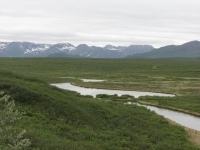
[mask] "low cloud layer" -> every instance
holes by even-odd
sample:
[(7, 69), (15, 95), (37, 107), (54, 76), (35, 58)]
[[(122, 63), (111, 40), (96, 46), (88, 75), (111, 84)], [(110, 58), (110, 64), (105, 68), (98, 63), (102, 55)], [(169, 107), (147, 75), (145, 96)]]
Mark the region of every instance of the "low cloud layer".
[(170, 44), (176, 44), (176, 45), (193, 40), (199, 40), (200, 36), (200, 9), (198, 8), (200, 5), (200, 0), (168, 0), (164, 1), (156, 0), (108, 0), (50, 0), (33, 0), (35, 1), (27, 0), (1, 0), (0, 3), (0, 41), (26, 41), (42, 43), (71, 43), (75, 45), (83, 43), (90, 45), (94, 45), (103, 46), (109, 44), (118, 45), (147, 44), (159, 47)]

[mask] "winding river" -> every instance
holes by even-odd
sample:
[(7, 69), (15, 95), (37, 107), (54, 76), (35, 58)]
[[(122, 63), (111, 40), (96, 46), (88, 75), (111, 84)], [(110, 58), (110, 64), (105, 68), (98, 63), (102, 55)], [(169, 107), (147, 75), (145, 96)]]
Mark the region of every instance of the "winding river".
[(136, 98), (137, 98), (141, 96), (169, 96), (171, 97), (176, 95), (168, 94), (159, 93), (147, 92), (131, 91), (114, 90), (100, 89), (90, 88), (86, 88), (73, 85), (69, 83), (59, 83), (57, 84), (50, 84), (57, 87), (63, 89), (74, 91), (80, 93), (82, 95), (91, 95), (95, 98), (97, 94), (105, 94), (112, 95), (117, 94), (118, 96), (125, 95), (127, 94), (135, 97)]
[[(81, 94), (82, 95), (91, 95), (95, 98), (97, 94), (105, 94), (112, 95), (116, 94), (119, 96), (127, 94), (135, 97), (136, 98), (140, 97), (141, 96), (169, 96), (171, 97), (176, 95), (159, 93), (146, 92), (130, 91), (112, 90), (102, 89), (86, 88), (73, 85), (69, 83), (61, 83), (57, 84), (50, 84), (59, 88), (68, 90), (75, 91)], [(167, 109), (155, 107), (156, 106), (141, 105), (137, 103), (136, 103), (129, 102), (124, 104), (132, 104), (140, 106), (146, 107), (146, 108), (156, 112), (158, 114), (164, 116), (164, 117), (176, 122), (177, 123), (183, 126), (200, 131), (200, 118), (195, 116), (190, 115), (185, 113), (175, 111)], [(90, 81), (85, 81), (88, 82)]]

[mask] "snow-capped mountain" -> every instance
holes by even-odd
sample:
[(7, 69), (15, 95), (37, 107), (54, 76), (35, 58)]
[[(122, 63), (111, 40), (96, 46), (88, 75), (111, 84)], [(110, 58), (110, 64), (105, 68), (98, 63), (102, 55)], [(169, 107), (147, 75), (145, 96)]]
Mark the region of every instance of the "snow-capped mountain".
[(45, 55), (47, 56), (51, 54), (51, 55), (55, 53), (60, 53), (60, 52), (64, 53), (62, 52), (69, 53), (74, 50), (76, 49), (76, 47), (69, 43), (59, 43), (54, 45), (53, 45), (48, 49), (45, 51)]
[(45, 54), (45, 51), (49, 49), (52, 45), (53, 44), (40, 44), (32, 43), (24, 42), (26, 43), (22, 43), (23, 50), (24, 48), (25, 50), (23, 54), (23, 56), (28, 57), (37, 56), (41, 56), (44, 52)]
[(48, 44), (39, 44), (29, 43), (31, 44), (27, 44), (27, 47), (23, 47), (27, 50), (23, 53), (25, 54), (35, 52), (41, 52), (46, 50), (50, 48), (52, 45)]
[(6, 57), (4, 56), (13, 57), (29, 57), (40, 56), (40, 54), (48, 49), (53, 45), (49, 44), (39, 44), (27, 42), (1, 42), (0, 45), (0, 49), (1, 53), (0, 56)]
[(105, 47), (89, 46), (85, 44), (81, 44), (76, 47), (73, 45), (69, 43), (48, 44), (40, 44), (28, 42), (0, 42), (0, 57), (45, 57), (52, 56), (50, 57), (56, 56), (54, 57), (65, 56), (83, 57), (98, 58), (120, 58), (128, 56), (126, 55), (131, 55), (141, 53), (148, 52), (154, 49), (152, 46), (146, 45), (132, 45), (128, 47), (122, 46), (118, 46), (106, 45)]

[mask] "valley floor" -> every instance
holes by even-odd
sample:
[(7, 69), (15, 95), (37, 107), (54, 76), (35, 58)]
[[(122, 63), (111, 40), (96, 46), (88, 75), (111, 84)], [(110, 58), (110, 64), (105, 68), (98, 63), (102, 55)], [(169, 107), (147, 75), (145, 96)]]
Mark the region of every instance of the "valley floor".
[[(175, 59), (171, 60), (165, 59), (161, 60), (139, 59), (83, 59), (49, 58), (2, 58), (0, 61), (0, 91), (3, 91), (10, 95), (16, 102), (16, 109), (26, 113), (23, 117), (21, 122), (17, 123), (14, 128), (19, 131), (25, 128), (27, 132), (25, 136), (31, 140), (31, 149), (111, 149), (147, 149), (151, 150), (156, 149), (172, 150), (183, 149), (200, 149), (189, 140), (186, 132), (183, 127), (171, 124), (164, 118), (144, 108), (133, 106), (124, 106), (123, 102), (98, 100), (90, 97), (92, 96), (82, 96), (78, 93), (59, 89), (48, 84), (53, 83), (58, 83), (69, 82), (84, 87), (143, 91), (167, 93), (176, 94), (176, 97), (171, 98), (159, 97), (139, 97), (140, 100), (162, 107), (166, 107), (189, 112), (200, 113), (200, 73), (200, 60), (196, 59)], [(191, 136), (192, 141), (194, 141), (199, 145), (198, 138), (199, 133), (186, 129)], [(93, 83), (87, 82), (83, 82), (77, 78), (107, 80), (104, 82)], [(76, 77), (74, 78), (59, 78), (61, 77)], [(0, 144), (3, 144), (1, 140)]]

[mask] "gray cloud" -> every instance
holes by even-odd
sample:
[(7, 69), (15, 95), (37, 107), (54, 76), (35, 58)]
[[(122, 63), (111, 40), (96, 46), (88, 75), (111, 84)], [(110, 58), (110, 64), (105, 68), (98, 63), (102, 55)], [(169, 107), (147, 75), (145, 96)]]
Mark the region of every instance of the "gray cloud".
[(193, 40), (199, 40), (200, 34), (200, 9), (198, 8), (200, 5), (200, 0), (189, 1), (191, 0), (167, 0), (163, 1), (159, 0), (109, 0), (52, 0), (17, 0), (0, 0), (0, 18), (1, 22), (0, 27), (0, 41), (30, 41), (44, 43), (49, 43), (68, 42), (77, 45), (81, 43), (85, 43), (91, 45), (103, 46), (107, 44), (119, 45), (142, 44), (149, 44), (158, 47), (170, 44), (181, 44)]

